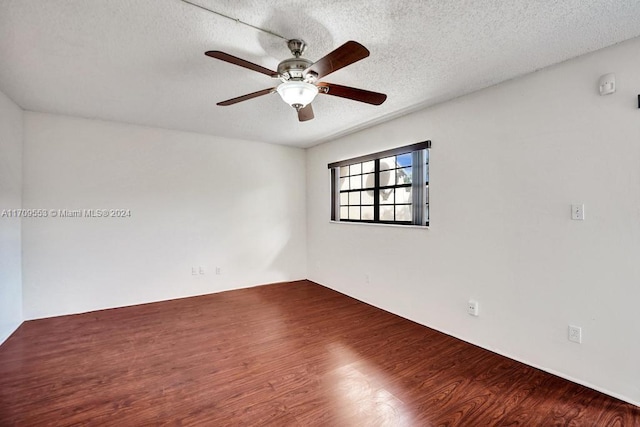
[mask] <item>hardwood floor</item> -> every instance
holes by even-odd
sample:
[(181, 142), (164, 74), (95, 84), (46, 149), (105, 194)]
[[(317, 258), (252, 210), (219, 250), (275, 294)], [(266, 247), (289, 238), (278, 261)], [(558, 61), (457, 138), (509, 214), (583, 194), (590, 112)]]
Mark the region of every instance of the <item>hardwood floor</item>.
[(0, 426), (116, 425), (120, 426), (165, 425), (238, 426), (253, 425), (304, 426), (640, 426), (640, 408), (625, 403), (458, 340), (307, 281), (300, 281), (131, 307), (25, 322), (0, 348)]

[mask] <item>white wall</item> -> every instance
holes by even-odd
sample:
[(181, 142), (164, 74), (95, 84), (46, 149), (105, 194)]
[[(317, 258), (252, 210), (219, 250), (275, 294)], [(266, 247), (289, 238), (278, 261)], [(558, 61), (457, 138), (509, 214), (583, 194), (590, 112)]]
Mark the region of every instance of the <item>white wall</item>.
[[(618, 45), (316, 147), (307, 151), (309, 279), (455, 336), (598, 389), (638, 405), (640, 401), (640, 319), (638, 308), (640, 297), (640, 112), (636, 100), (640, 90), (640, 38)], [(431, 226), (428, 230), (329, 223), (330, 193), (328, 163), (424, 140), (432, 139), (430, 179)], [(599, 75), (616, 72), (619, 91), (603, 98), (596, 93)], [(585, 203), (586, 221), (570, 221), (570, 203)], [(569, 323), (583, 327), (583, 345), (567, 341)], [(466, 301), (472, 297), (480, 302), (480, 318), (466, 315)], [(371, 284), (365, 284), (365, 273), (371, 277)]]
[[(0, 344), (9, 337), (22, 322), (23, 318), (22, 309), (21, 242), (21, 219), (17, 218), (0, 217)], [(22, 157), (23, 135), (23, 111), (3, 93), (0, 91), (0, 212), (6, 209), (20, 209), (22, 205)]]
[[(53, 209), (131, 209), (131, 218), (48, 218), (23, 220), (24, 294), (25, 318), (31, 319), (208, 293), (266, 283), (306, 278), (305, 154), (302, 149), (218, 138), (209, 136), (69, 117), (25, 112), (24, 174), (24, 205), (32, 208)], [(191, 266), (203, 266), (205, 275), (192, 276)], [(215, 266), (221, 267), (221, 275), (215, 275)]]

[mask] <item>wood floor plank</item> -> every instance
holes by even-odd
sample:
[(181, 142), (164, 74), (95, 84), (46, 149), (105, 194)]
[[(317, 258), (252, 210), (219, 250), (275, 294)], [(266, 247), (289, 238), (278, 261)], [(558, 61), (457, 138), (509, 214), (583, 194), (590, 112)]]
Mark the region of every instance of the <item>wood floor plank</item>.
[(0, 347), (0, 426), (144, 425), (263, 426), (624, 426), (640, 427), (639, 408), (466, 343), (358, 301), (306, 280), (251, 288), (191, 298), (26, 322)]

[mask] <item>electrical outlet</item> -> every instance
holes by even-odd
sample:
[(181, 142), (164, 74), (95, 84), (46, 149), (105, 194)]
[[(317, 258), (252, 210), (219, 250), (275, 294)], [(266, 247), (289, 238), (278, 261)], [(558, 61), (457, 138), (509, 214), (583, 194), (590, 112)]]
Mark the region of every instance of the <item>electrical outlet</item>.
[(201, 265), (199, 268), (199, 273), (200, 275), (204, 275), (205, 273), (205, 271), (203, 267)]
[(217, 275), (221, 275), (221, 267), (217, 266), (215, 269), (215, 274)]
[(568, 337), (569, 341), (575, 342), (578, 343), (582, 343), (582, 334), (581, 327), (570, 325), (569, 324), (568, 331)]
[(571, 205), (572, 215), (572, 220), (584, 220), (585, 218), (584, 210), (585, 210), (584, 204), (573, 204)]
[(195, 266), (192, 266), (191, 270), (191, 274), (193, 275), (197, 275), (198, 273), (198, 271)]
[(477, 301), (473, 300), (469, 300), (467, 308), (468, 315), (469, 314), (473, 316), (479, 316), (479, 304)]

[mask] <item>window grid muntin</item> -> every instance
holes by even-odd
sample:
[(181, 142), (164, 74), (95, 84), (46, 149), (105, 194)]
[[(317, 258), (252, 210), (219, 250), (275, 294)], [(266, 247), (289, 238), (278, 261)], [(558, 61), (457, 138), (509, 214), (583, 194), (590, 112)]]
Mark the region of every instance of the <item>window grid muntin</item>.
[[(340, 176), (341, 181), (346, 178), (349, 184), (347, 189), (340, 188), (340, 206), (341, 210), (340, 221), (375, 222), (411, 224), (411, 220), (398, 219), (398, 207), (408, 206), (411, 212), (413, 203), (409, 201), (398, 202), (397, 190), (412, 188), (411, 172), (413, 165), (410, 158), (411, 152), (396, 155), (374, 160), (374, 179), (380, 180), (380, 172), (389, 174), (389, 177), (393, 177), (393, 183), (382, 186), (374, 184), (369, 187), (363, 177), (371, 174), (365, 173), (364, 162), (360, 162), (340, 167), (341, 171), (350, 173), (347, 177)], [(386, 190), (391, 190), (392, 203), (386, 203), (380, 200), (380, 193)], [(363, 219), (363, 207), (372, 207), (374, 215), (373, 219)], [(362, 194), (369, 191), (373, 192), (373, 203), (362, 203)], [(383, 209), (387, 209), (393, 213), (393, 219), (379, 220)], [(379, 163), (392, 159), (392, 165), (387, 164), (382, 169)], [(352, 199), (357, 199), (351, 196), (357, 193), (359, 201), (352, 203)], [(345, 204), (342, 195), (347, 195)], [(399, 177), (404, 181), (398, 185)], [(354, 183), (357, 188), (352, 188)], [(376, 194), (378, 199), (376, 204)]]
[(363, 203), (363, 194), (367, 191), (373, 191), (375, 184), (368, 185), (365, 178), (373, 174), (370, 171), (370, 164), (374, 162), (358, 162), (340, 167), (340, 172), (349, 174), (346, 177), (340, 176), (341, 184), (339, 195), (340, 211), (339, 216), (341, 221), (367, 221), (367, 219), (363, 219), (363, 212), (367, 213), (369, 209), (374, 210), (374, 203)]

